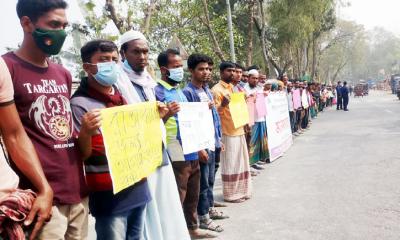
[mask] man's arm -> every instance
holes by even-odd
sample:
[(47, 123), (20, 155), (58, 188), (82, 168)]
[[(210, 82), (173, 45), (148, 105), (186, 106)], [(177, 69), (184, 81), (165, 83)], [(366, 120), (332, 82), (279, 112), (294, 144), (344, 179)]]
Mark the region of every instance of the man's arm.
[(101, 114), (100, 109), (95, 109), (91, 111), (86, 113), (82, 116), (80, 120), (81, 124), (82, 124), (80, 129), (78, 138), (78, 142), (81, 152), (83, 160), (87, 159), (91, 156), (92, 152), (92, 136), (96, 135), (98, 130), (101, 126)]
[(51, 212), (53, 196), (53, 192), (45, 177), (39, 160), (33, 145), (26, 133), (22, 125), (14, 103), (12, 103), (5, 106), (0, 106), (0, 129), (7, 149), (12, 159), (18, 168), (29, 180), (37, 190), (37, 197), (25, 222), (26, 225), (30, 225), (35, 219), (37, 214), (37, 221), (29, 239), (33, 239), (42, 226), (45, 220), (49, 219)]

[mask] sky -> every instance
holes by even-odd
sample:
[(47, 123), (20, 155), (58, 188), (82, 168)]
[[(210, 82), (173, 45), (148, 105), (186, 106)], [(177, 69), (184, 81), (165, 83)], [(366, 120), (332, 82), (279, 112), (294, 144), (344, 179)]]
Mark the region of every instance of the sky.
[[(360, 24), (364, 25), (366, 29), (370, 30), (377, 26), (382, 27), (394, 33), (400, 37), (400, 0), (346, 0), (350, 3), (350, 7), (343, 7), (339, 8), (338, 13), (339, 16), (347, 20), (352, 20)], [(23, 35), (15, 9), (17, 0), (4, 0), (0, 9), (0, 29), (3, 33), (0, 42), (0, 54), (2, 54), (6, 51), (4, 47), (17, 47), (19, 43), (21, 43)], [(70, 22), (83, 22), (83, 17), (80, 11), (76, 0), (66, 0), (70, 6), (67, 10), (67, 15)], [(71, 39), (67, 39), (65, 46), (65, 48), (69, 47), (71, 43)], [(101, 2), (105, 2), (102, 0), (95, 0)]]
[(371, 30), (375, 27), (382, 27), (392, 32), (400, 37), (400, 1), (398, 0), (348, 0), (351, 6), (347, 7), (343, 7), (338, 10), (338, 15), (343, 18), (347, 20), (352, 20), (360, 24), (364, 25), (367, 30)]

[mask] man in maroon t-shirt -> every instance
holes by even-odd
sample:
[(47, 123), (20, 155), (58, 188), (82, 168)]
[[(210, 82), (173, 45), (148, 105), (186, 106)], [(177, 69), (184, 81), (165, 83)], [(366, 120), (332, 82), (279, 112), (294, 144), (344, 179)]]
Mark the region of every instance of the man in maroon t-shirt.
[[(69, 101), (71, 93), (72, 78), (69, 72), (61, 66), (48, 61), (48, 56), (59, 53), (66, 37), (65, 28), (68, 24), (65, 13), (67, 3), (63, 0), (19, 0), (17, 4), (17, 11), (24, 34), (24, 38), (20, 48), (3, 56), (12, 77), (14, 89), (14, 98), (17, 109), (25, 129), (36, 149), (45, 174), (54, 192), (54, 203), (51, 220), (43, 227), (38, 239), (72, 239), (81, 240), (87, 238), (87, 226), (88, 214), (86, 186), (84, 179), (82, 162), (78, 147), (75, 141), (72, 115)], [(21, 187), (33, 187), (28, 185), (21, 178)]]

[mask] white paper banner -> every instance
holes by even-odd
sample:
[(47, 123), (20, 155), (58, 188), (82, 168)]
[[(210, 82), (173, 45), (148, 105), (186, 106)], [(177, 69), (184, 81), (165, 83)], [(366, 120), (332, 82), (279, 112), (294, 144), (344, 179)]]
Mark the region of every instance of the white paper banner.
[(187, 154), (210, 148), (214, 148), (215, 144), (213, 118), (212, 113), (207, 102), (191, 102), (185, 103), (180, 103), (180, 111), (178, 114), (179, 129), (182, 142), (183, 153)]
[(285, 92), (272, 92), (266, 98), (267, 118), (266, 116), (267, 129), (268, 141), (268, 145), (270, 157), (271, 162), (275, 160), (281, 156), (289, 149), (293, 142), (290, 122), (287, 97)]

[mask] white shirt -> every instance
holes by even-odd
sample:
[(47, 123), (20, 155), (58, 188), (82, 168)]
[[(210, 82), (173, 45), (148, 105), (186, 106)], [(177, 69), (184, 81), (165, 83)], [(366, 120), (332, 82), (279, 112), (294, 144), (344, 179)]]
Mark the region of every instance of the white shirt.
[(294, 111), (294, 106), (292, 92), (288, 93), (287, 92), (288, 103), (288, 107), (290, 112)]

